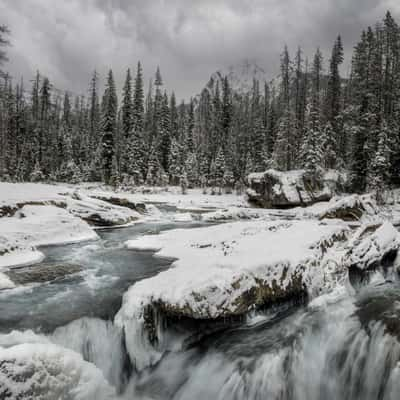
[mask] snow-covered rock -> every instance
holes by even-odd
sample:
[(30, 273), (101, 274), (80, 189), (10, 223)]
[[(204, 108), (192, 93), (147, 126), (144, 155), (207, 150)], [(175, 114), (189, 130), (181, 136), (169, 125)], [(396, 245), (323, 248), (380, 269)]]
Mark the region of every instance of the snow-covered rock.
[(297, 217), (296, 213), (289, 211), (291, 210), (262, 209), (258, 208), (238, 207), (231, 207), (219, 210), (205, 213), (202, 216), (202, 220), (206, 222), (218, 222), (233, 221), (246, 220), (263, 219), (267, 220), (286, 219), (290, 220)]
[(116, 226), (124, 225), (133, 221), (140, 219), (141, 215), (136, 211), (129, 208), (113, 205), (110, 203), (83, 195), (79, 193), (74, 193), (72, 199), (67, 199), (67, 208), (69, 212), (87, 222), (91, 225), (103, 227)]
[(185, 213), (177, 213), (172, 216), (172, 220), (175, 222), (191, 222), (193, 221), (193, 217), (191, 213), (187, 212)]
[[(337, 279), (342, 279), (346, 271), (340, 267), (340, 250), (351, 230), (342, 222), (323, 223), (316, 221), (280, 221), (275, 222), (255, 221), (234, 223), (190, 230), (175, 230), (156, 235), (145, 236), (125, 243), (130, 249), (158, 251), (156, 256), (176, 259), (171, 268), (152, 278), (138, 282), (124, 295), (123, 305), (116, 318), (116, 323), (125, 329), (125, 335), (128, 351), (139, 369), (157, 360), (158, 353), (153, 351), (162, 341), (158, 320), (164, 317), (185, 317), (202, 320), (241, 316), (253, 309), (284, 300), (301, 297), (307, 293), (311, 295), (333, 286)], [(137, 350), (141, 347), (147, 351)]]
[(346, 221), (357, 221), (361, 220), (363, 216), (368, 217), (376, 216), (379, 212), (378, 208), (371, 195), (358, 195), (353, 195), (340, 198), (333, 198), (319, 214), (319, 219), (340, 219)]
[(252, 173), (247, 178), (247, 183), (249, 187), (247, 191), (247, 195), (250, 201), (265, 208), (287, 208), (310, 205), (322, 201), (329, 201), (338, 190), (340, 186), (340, 174), (329, 171), (315, 175), (308, 173), (304, 170), (296, 170), (284, 172), (271, 169), (261, 173)]
[(261, 213), (258, 209), (245, 208), (232, 207), (207, 213), (202, 216), (202, 220), (208, 222), (221, 222), (228, 221), (243, 220), (258, 219), (261, 217)]
[(116, 397), (115, 391), (106, 381), (101, 371), (92, 364), (84, 361), (79, 354), (52, 344), (22, 344), (4, 349), (0, 347), (0, 399), (24, 399), (47, 400), (61, 399), (70, 400), (110, 400)]
[(386, 263), (392, 264), (397, 256), (400, 245), (400, 234), (391, 223), (386, 222), (376, 225), (362, 225), (356, 232), (348, 244), (346, 253), (343, 258), (343, 264), (349, 268), (354, 267), (363, 270), (373, 269)]
[(134, 202), (130, 200), (125, 196), (120, 194), (115, 193), (111, 194), (104, 193), (103, 195), (93, 195), (89, 197), (91, 197), (111, 204), (114, 205), (131, 209), (138, 212), (139, 213), (144, 213), (146, 210), (146, 205), (143, 203)]

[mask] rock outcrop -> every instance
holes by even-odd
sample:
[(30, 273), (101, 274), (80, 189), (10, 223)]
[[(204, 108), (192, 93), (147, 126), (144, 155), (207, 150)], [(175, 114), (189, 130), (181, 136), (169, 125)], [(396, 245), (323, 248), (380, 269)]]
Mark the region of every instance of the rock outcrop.
[(247, 183), (248, 187), (247, 194), (249, 201), (259, 206), (267, 208), (289, 208), (301, 206), (307, 206), (322, 201), (329, 201), (335, 194), (341, 190), (341, 177), (339, 173), (335, 171), (328, 171), (312, 174), (304, 170), (298, 170), (282, 172), (271, 169), (261, 173), (252, 173), (247, 178)]

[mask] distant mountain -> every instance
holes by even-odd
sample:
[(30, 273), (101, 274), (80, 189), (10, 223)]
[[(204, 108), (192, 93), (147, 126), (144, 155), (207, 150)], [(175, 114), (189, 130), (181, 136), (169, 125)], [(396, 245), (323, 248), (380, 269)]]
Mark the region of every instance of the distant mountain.
[(221, 89), (222, 81), (226, 75), (229, 81), (230, 86), (233, 91), (239, 94), (245, 94), (250, 92), (253, 86), (253, 80), (255, 79), (260, 82), (260, 90), (262, 91), (264, 82), (267, 82), (275, 87), (279, 79), (271, 80), (263, 68), (261, 67), (255, 62), (245, 59), (243, 62), (215, 72), (214, 71), (205, 87), (211, 91), (214, 91), (217, 81)]

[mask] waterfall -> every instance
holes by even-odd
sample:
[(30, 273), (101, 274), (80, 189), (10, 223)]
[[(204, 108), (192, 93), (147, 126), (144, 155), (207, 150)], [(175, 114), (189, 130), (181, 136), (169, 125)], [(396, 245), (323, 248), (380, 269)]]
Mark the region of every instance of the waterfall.
[(126, 392), (126, 398), (146, 396), (153, 399), (194, 400), (208, 399), (229, 400), (325, 400), (393, 400), (398, 398), (400, 387), (400, 344), (397, 338), (388, 334), (384, 322), (372, 319), (367, 325), (363, 325), (357, 315), (358, 304), (355, 299), (343, 292), (338, 296), (332, 295), (322, 298), (290, 315), (278, 316), (274, 319), (233, 329), (188, 350), (166, 354), (156, 366), (133, 377)]
[(125, 383), (127, 378), (127, 374), (125, 368), (127, 364), (127, 357), (124, 346), (122, 332), (110, 322), (95, 318), (82, 318), (72, 322), (65, 326), (57, 328), (49, 339), (56, 344), (75, 351), (81, 354), (84, 359), (96, 365), (103, 373), (106, 379), (115, 387), (120, 391)]

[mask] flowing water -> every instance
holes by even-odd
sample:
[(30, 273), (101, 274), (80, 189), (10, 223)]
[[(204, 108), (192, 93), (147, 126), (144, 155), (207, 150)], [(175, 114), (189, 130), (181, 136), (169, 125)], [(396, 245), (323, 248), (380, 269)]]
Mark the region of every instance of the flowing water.
[(305, 305), (283, 305), (274, 310), (249, 316), (243, 323), (208, 334), (165, 354), (156, 365), (139, 373), (134, 370), (125, 351), (123, 333), (112, 324), (112, 319), (119, 308), (123, 292), (136, 281), (151, 276), (168, 267), (168, 262), (153, 258), (150, 253), (133, 252), (123, 248), (122, 243), (126, 240), (142, 234), (177, 227), (183, 224), (145, 224), (123, 229), (102, 231), (100, 241), (69, 246), (63, 246), (46, 249), (47, 261), (76, 263), (84, 267), (82, 272), (51, 284), (40, 285), (0, 294), (0, 344), (5, 335), (12, 330), (30, 329), (57, 344), (74, 350), (101, 369), (109, 382), (116, 387), (121, 399), (188, 400), (239, 400), (246, 399), (286, 400), (337, 400), (392, 400), (400, 398), (400, 286), (396, 279), (386, 280), (378, 274), (356, 291), (350, 287), (340, 288)]

